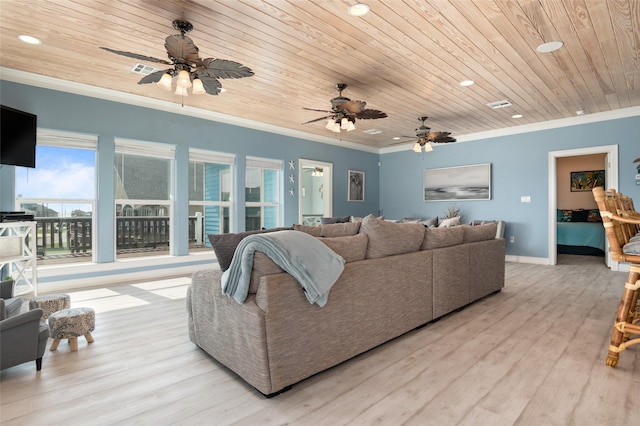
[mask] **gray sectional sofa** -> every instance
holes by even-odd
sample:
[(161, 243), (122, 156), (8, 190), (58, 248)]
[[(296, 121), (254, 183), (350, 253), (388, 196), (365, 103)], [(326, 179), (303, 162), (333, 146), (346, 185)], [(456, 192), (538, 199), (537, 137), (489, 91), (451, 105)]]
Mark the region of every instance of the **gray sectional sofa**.
[(325, 306), (310, 304), (297, 281), (281, 269), (262, 253), (255, 253), (248, 297), (241, 305), (221, 292), (221, 269), (214, 267), (194, 273), (187, 295), (188, 327), (191, 341), (265, 395), (271, 396), (310, 376), (329, 368), (501, 289), (504, 285), (505, 251), (504, 239), (496, 237), (497, 224), (493, 223), (476, 226), (465, 225), (446, 228), (430, 228), (414, 223), (391, 223), (368, 216), (363, 221), (309, 227), (295, 225), (295, 230), (316, 236), (345, 259), (344, 271), (331, 289)]

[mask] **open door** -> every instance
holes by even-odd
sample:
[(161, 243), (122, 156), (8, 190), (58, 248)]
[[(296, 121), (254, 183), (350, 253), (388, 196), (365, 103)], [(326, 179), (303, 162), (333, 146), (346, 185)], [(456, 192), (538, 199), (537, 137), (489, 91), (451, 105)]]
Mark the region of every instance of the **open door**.
[(332, 217), (332, 193), (333, 183), (332, 179), (333, 171), (332, 163), (328, 163), (314, 160), (299, 159), (299, 187), (298, 191), (299, 197), (299, 222), (300, 224), (313, 226), (320, 223), (321, 217)]

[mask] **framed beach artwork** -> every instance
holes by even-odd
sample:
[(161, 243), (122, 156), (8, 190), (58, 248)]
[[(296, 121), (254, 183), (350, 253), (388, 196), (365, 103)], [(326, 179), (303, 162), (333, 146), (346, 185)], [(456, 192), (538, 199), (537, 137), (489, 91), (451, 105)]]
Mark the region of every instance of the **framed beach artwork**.
[(594, 170), (592, 171), (584, 171), (572, 172), (570, 173), (571, 185), (570, 192), (591, 192), (593, 188), (600, 186), (605, 187), (605, 170)]
[(430, 169), (424, 170), (423, 179), (423, 196), (425, 201), (462, 200), (491, 200), (491, 163), (482, 164), (465, 166)]
[(348, 201), (360, 202), (364, 202), (364, 191), (365, 179), (364, 172), (360, 171), (348, 170)]

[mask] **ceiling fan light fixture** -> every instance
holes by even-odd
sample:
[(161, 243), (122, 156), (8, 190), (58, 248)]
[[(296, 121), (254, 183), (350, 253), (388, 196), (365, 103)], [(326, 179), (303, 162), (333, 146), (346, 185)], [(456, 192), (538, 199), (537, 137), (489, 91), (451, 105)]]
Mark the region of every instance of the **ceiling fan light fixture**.
[(171, 91), (172, 90), (172, 86), (173, 76), (168, 72), (161, 77), (162, 78), (158, 81), (157, 85), (161, 88), (167, 91)]
[(421, 152), (422, 148), (422, 146), (418, 143), (420, 142), (415, 142), (415, 143), (412, 148), (413, 151), (417, 153)]
[(424, 146), (424, 151), (427, 152), (431, 152), (433, 151), (433, 147), (431, 143), (429, 142), (427, 142)]
[(327, 121), (325, 128), (328, 130), (333, 131), (334, 126), (335, 122), (332, 118), (329, 118)]
[(179, 85), (176, 86), (175, 94), (181, 96), (188, 96), (188, 93), (187, 88), (182, 87)]
[(348, 126), (349, 120), (345, 117), (344, 117), (339, 121), (341, 122), (340, 127), (342, 130), (346, 130)]
[(185, 70), (181, 70), (178, 75), (177, 84), (177, 86), (186, 89), (192, 86), (192, 85), (189, 72)]
[(192, 94), (197, 95), (202, 94), (206, 94), (206, 91), (200, 78), (196, 77), (193, 80)]
[(335, 121), (333, 127), (331, 130), (336, 133), (340, 133), (341, 132), (341, 128), (340, 123), (339, 121)]
[(347, 127), (346, 130), (347, 132), (352, 131), (356, 129), (355, 125), (352, 121), (348, 121)]

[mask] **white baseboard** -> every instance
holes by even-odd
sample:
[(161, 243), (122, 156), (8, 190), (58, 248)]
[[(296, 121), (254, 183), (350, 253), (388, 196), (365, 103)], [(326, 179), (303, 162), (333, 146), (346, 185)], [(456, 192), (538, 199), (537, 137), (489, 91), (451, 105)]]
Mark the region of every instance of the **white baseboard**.
[(505, 258), (506, 262), (523, 263), (536, 264), (545, 265), (549, 265), (550, 263), (549, 259), (547, 258), (530, 257), (526, 256), (520, 256), (506, 255)]

